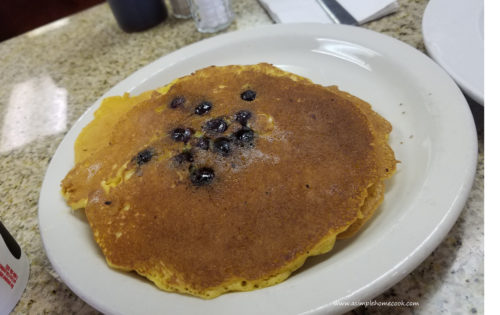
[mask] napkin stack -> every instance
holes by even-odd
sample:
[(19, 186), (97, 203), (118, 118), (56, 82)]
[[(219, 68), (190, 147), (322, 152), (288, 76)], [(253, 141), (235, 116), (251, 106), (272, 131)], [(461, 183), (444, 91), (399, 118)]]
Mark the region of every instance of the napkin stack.
[[(316, 0), (258, 0), (261, 4), (276, 23), (299, 23), (304, 22), (327, 23), (335, 23), (323, 9)], [(380, 18), (396, 11), (399, 6), (396, 0), (337, 0), (337, 2), (353, 16), (358, 22), (358, 24), (363, 24)]]

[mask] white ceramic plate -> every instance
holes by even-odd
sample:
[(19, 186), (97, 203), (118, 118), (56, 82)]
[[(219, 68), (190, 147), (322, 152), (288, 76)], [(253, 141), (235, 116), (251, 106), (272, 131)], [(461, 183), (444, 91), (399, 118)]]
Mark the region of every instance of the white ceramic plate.
[(188, 296), (163, 292), (131, 273), (124, 273), (109, 268), (94, 241), (84, 216), (71, 212), (59, 194), (59, 182), (73, 166), (73, 144), (79, 132), (91, 119), (100, 99), (75, 124), (61, 143), (50, 163), (42, 186), (39, 204), (39, 218), (40, 230), (47, 254), (54, 268), (66, 284), (85, 301), (103, 312), (121, 314), (150, 314), (167, 312), (173, 314), (277, 314), (341, 312), (355, 307), (353, 302), (366, 301), (392, 286), (417, 266), (444, 238), (460, 213), (470, 190), (476, 166), (477, 139), (472, 117), (463, 95), (450, 77), (426, 56), (409, 46), (389, 37), (359, 28), (340, 25), (304, 24), (271, 26), (226, 34), (196, 43), (166, 56), (141, 69), (120, 83), (102, 97), (129, 92), (133, 94), (164, 85), (172, 79), (209, 65), (248, 64), (266, 61), (325, 85), (336, 85), (370, 102), (373, 108), (389, 120), (393, 126), (390, 142), (400, 163), (396, 174), (388, 184), (386, 199), (377, 215), (354, 239), (338, 242), (331, 253), (308, 260), (305, 267), (281, 284), (250, 292), (232, 293), (207, 301)]
[(484, 5), (483, 0), (431, 0), (425, 10), (422, 25), (422, 31), (425, 45), (431, 57), (443, 67), (454, 79), (467, 95), (480, 104), (484, 105)]

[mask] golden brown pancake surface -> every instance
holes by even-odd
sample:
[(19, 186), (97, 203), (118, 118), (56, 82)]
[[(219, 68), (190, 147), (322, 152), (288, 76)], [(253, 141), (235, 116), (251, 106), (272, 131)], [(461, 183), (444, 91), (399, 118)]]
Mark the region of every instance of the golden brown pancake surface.
[[(301, 266), (307, 257), (325, 252), (331, 249), (338, 234), (344, 232), (353, 234), (373, 213), (383, 197), (383, 183), (395, 170), (394, 156), (386, 141), (391, 125), (370, 109), (369, 105), (334, 88), (326, 88), (267, 64), (251, 66), (209, 67), (175, 81), (159, 93), (155, 92), (126, 112), (112, 127), (107, 143), (79, 162), (62, 183), (63, 193), (72, 208), (84, 207), (95, 238), (110, 265), (125, 270), (134, 270), (152, 280), (162, 289), (187, 293), (210, 299), (227, 291), (253, 289), (279, 283)], [(246, 122), (239, 118), (242, 110), (252, 115)], [(209, 149), (200, 144), (201, 139), (208, 139)], [(208, 101), (212, 107), (205, 112), (206, 107)]]

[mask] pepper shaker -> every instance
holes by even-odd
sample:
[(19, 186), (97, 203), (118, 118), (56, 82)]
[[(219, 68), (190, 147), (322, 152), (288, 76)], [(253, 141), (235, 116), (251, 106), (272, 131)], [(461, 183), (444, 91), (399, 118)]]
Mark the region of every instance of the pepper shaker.
[(172, 11), (173, 16), (177, 18), (186, 19), (191, 17), (190, 5), (189, 0), (170, 0), (171, 7), (173, 12)]

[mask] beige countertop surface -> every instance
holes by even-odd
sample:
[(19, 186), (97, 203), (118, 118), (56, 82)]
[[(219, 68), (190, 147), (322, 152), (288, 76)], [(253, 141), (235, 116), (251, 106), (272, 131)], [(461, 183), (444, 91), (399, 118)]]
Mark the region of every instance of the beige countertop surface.
[[(13, 314), (93, 314), (98, 312), (73, 293), (65, 284), (59, 281), (45, 253), (39, 232), (37, 214), (40, 188), (48, 164), (57, 147), (70, 127), (102, 94), (138, 69), (159, 58), (186, 45), (216, 35), (197, 33), (193, 20), (178, 20), (171, 16), (162, 24), (141, 33), (125, 33), (119, 29), (106, 3), (0, 43), (0, 133), (0, 219), (18, 241), (30, 260), (31, 272), (27, 287)], [(424, 262), (401, 281), (372, 300), (379, 301), (403, 301), (418, 302), (418, 306), (409, 307), (363, 306), (353, 309), (352, 314), (483, 314), (484, 281), (483, 256), (483, 168), (484, 156), (483, 107), (470, 101), (471, 108), (476, 120), (479, 144), (478, 164), (472, 191), (460, 216), (449, 234)], [(361, 26), (389, 35), (425, 52), (421, 29), (422, 17), (427, 0), (399, 0), (400, 7), (397, 13)], [(235, 22), (223, 33), (274, 23), (256, 0), (234, 0)]]

